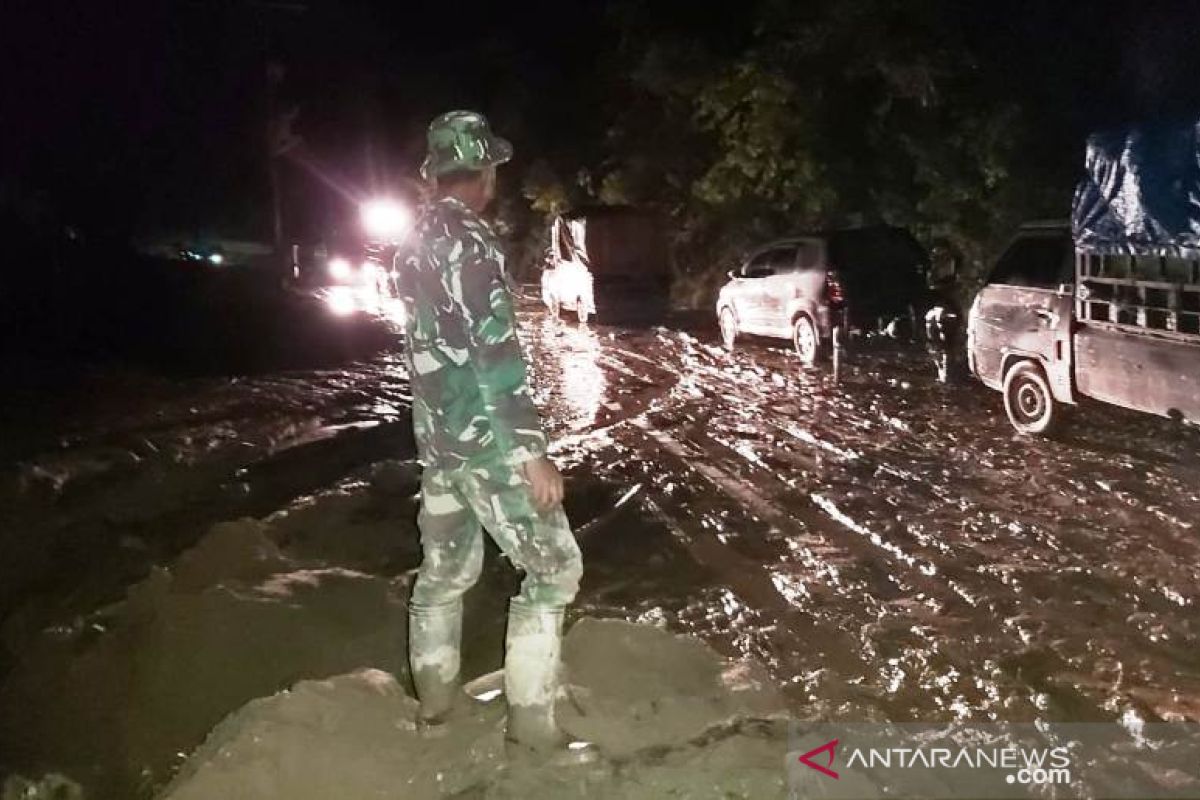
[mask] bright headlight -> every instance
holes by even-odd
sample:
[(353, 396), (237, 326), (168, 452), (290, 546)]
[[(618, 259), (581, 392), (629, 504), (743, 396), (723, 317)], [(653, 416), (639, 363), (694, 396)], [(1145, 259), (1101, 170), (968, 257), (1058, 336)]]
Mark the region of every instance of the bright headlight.
[(345, 258), (333, 258), (328, 263), (328, 270), (331, 278), (340, 281), (345, 281), (350, 279), (352, 275), (352, 269), (350, 264)]
[(374, 239), (394, 242), (404, 238), (412, 224), (411, 212), (405, 206), (394, 200), (387, 198), (380, 198), (363, 203), (360, 210), (361, 222), (366, 233)]
[(326, 302), (330, 310), (335, 314), (339, 316), (346, 316), (354, 313), (358, 308), (358, 302), (352, 290), (348, 287), (335, 287), (326, 297)]

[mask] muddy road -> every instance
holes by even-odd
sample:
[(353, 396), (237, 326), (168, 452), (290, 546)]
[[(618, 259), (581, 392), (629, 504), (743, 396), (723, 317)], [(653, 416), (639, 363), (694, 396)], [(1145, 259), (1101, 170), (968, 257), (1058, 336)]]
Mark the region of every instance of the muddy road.
[[(798, 716), (858, 720), (1200, 721), (1200, 434), (1172, 423), (1104, 408), (1085, 408), (1059, 442), (1017, 438), (1003, 417), (999, 396), (974, 383), (943, 388), (920, 352), (882, 345), (857, 347), (835, 386), (826, 370), (803, 370), (785, 347), (751, 341), (730, 354), (715, 343), (715, 331), (678, 326), (639, 330), (552, 320), (529, 308), (520, 320), (555, 457), (568, 475), (568, 510), (583, 545), (587, 572), (575, 614), (656, 622), (703, 638), (725, 653), (751, 655), (770, 668)], [(86, 628), (88, 618), (221, 520), (351, 504), (363, 483), (346, 480), (383, 460), (411, 458), (407, 380), (397, 351), (346, 368), (229, 380), (157, 381), (140, 376), (93, 376), (87, 402), (9, 400), (13, 435), (6, 439), (3, 507), (5, 672), (32, 681), (25, 654), (45, 631)], [(411, 502), (398, 513), (392, 552), (358, 559), (352, 567), (395, 576), (417, 565)], [(485, 592), (511, 585), (511, 577), (492, 552)], [(8, 723), (36, 710), (8, 686)], [(479, 664), (496, 660), (500, 637), (481, 633)], [(53, 757), (31, 745), (18, 761), (53, 766)], [(503, 604), (488, 601), (485, 625), (499, 622)], [(371, 511), (376, 538), (393, 523)], [(354, 550), (348, 528), (339, 547)], [(216, 720), (234, 708), (209, 709)]]
[(768, 663), (804, 714), (870, 719), (1200, 720), (1200, 462), (1197, 433), (1163, 421), (1097, 407), (1085, 408), (1060, 442), (1015, 437), (1004, 418), (999, 396), (974, 383), (945, 389), (918, 353), (886, 348), (860, 348), (835, 386), (824, 371), (801, 371), (786, 348), (754, 342), (728, 354), (708, 337), (663, 329), (651, 332), (591, 331), (540, 322), (526, 335), (538, 356), (542, 399), (556, 425), (558, 455), (572, 472), (638, 492), (619, 518), (589, 536), (590, 570), (605, 574), (604, 589), (588, 599), (595, 612), (638, 619), (657, 618)]

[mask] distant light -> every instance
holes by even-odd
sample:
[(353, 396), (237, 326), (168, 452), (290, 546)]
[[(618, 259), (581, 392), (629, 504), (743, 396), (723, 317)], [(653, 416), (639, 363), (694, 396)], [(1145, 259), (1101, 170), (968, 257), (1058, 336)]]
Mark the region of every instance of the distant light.
[(216, 265), (220, 265), (224, 262), (224, 258), (222, 254), (218, 253), (213, 253), (209, 255), (208, 259), (212, 264)]
[(326, 297), (326, 302), (330, 310), (335, 314), (339, 316), (346, 316), (354, 313), (358, 308), (358, 302), (353, 291), (347, 287), (334, 287)]
[(330, 275), (334, 280), (343, 281), (349, 280), (352, 275), (352, 269), (350, 264), (345, 258), (333, 258), (328, 263), (328, 270)]
[(360, 209), (361, 222), (366, 233), (374, 239), (397, 242), (406, 235), (412, 223), (412, 215), (408, 208), (395, 200), (387, 198), (379, 198), (364, 203)]

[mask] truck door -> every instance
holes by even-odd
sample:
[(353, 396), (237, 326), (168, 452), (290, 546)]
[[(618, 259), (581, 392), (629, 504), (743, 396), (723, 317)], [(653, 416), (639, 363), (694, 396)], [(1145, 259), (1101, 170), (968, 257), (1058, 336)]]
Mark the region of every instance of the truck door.
[(1014, 358), (1032, 358), (1042, 365), (1057, 400), (1070, 401), (1072, 396), (1071, 365), (1072, 361), (1071, 336), (1073, 297), (1071, 282), (1073, 278), (1072, 242), (1068, 231), (1062, 228), (1023, 231), (1000, 258), (976, 300), (969, 346), (976, 374), (986, 383), (998, 389), (1003, 382), (1005, 366)]

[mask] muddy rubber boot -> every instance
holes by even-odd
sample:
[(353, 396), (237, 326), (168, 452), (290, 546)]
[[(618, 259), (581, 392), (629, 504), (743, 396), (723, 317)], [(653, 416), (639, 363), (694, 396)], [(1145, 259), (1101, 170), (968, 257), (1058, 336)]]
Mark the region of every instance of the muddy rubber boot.
[(504, 670), (504, 688), (508, 711), (506, 738), (510, 758), (569, 763), (587, 763), (595, 759), (596, 753), (589, 743), (572, 741), (557, 725), (555, 717), (555, 701), (558, 693), (563, 615), (563, 607), (532, 607), (517, 599), (510, 602)]
[(409, 657), (412, 677), (420, 707), (417, 724), (426, 728), (442, 726), (459, 703), (460, 687), (460, 658), (462, 615), (462, 602), (460, 598), (443, 604), (433, 605), (411, 602), (409, 609)]
[(504, 671), (505, 694), (508, 707), (507, 739), (536, 751), (558, 749), (566, 740), (555, 723), (554, 708), (558, 685), (558, 676), (561, 647), (561, 632), (564, 610), (560, 607), (541, 608), (529, 606), (519, 599), (512, 599), (509, 610)]

